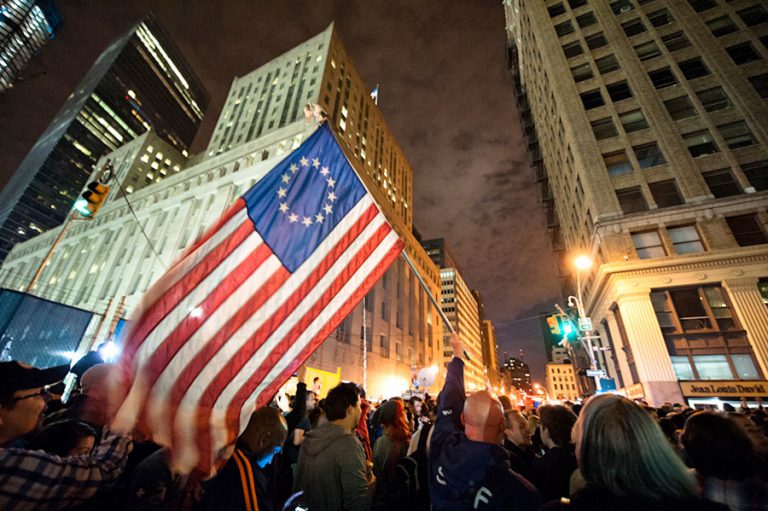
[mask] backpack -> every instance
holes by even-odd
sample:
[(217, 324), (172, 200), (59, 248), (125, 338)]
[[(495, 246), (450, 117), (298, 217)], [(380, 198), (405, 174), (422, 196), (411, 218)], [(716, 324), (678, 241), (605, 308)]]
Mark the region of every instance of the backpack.
[(422, 428), (419, 439), (417, 449), (409, 456), (404, 457), (394, 468), (389, 495), (390, 507), (399, 511), (422, 511), (429, 510), (428, 474), (426, 444), (432, 424), (425, 424)]

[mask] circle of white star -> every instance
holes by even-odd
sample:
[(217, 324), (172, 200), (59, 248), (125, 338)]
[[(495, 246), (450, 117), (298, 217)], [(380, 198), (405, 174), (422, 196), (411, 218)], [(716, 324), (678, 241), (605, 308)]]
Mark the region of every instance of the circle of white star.
[[(327, 217), (333, 213), (334, 203), (338, 198), (335, 192), (335, 186), (336, 182), (331, 175), (330, 170), (328, 166), (323, 166), (318, 158), (309, 159), (305, 156), (302, 156), (297, 163), (295, 162), (290, 165), (287, 171), (280, 178), (280, 184), (276, 193), (279, 201), (279, 210), (286, 218), (289, 222), (304, 225), (305, 228), (309, 228), (313, 225), (317, 225), (322, 224)], [(326, 183), (326, 192), (324, 204), (320, 211), (313, 215), (307, 216), (301, 215), (293, 211), (286, 200), (289, 186), (292, 179), (300, 170), (306, 170), (316, 172), (322, 175)]]

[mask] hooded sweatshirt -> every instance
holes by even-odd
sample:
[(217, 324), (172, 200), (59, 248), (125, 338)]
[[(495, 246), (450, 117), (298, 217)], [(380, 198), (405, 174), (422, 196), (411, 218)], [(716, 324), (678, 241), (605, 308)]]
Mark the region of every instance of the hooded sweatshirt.
[(439, 397), (437, 418), (431, 439), (429, 463), (429, 488), (433, 509), (437, 511), (453, 511), (476, 510), (480, 511), (509, 510), (525, 511), (538, 509), (541, 501), (537, 490), (523, 477), (511, 470), (507, 453), (501, 445), (469, 440), (464, 433), (460, 420), (465, 400), (463, 370), (464, 362), (455, 357), (449, 365), (444, 388)]
[(362, 445), (355, 435), (339, 426), (329, 422), (307, 433), (300, 450), (295, 479), (295, 491), (304, 491), (303, 499), (312, 511), (369, 511), (371, 503), (371, 493), (367, 475), (366, 457)]

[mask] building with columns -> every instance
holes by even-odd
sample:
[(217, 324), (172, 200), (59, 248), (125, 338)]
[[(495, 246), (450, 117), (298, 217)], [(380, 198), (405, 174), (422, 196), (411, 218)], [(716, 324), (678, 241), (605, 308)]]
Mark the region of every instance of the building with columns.
[[(425, 292), (410, 267), (400, 257), (356, 308), (307, 362), (310, 367), (339, 375), (340, 379), (366, 383), (369, 396), (376, 398), (398, 395), (409, 388), (419, 369), (443, 360), (443, 324), (426, 293), (439, 297), (441, 290), (439, 271), (412, 234), (411, 204), (413, 172), (332, 26), (248, 75), (235, 79), (207, 152), (185, 159), (149, 134), (99, 159), (96, 169), (112, 158), (118, 178), (127, 194), (112, 193), (92, 221), (73, 221), (31, 292), (38, 296), (97, 313), (78, 350), (81, 355), (103, 339), (97, 335), (100, 316), (109, 323), (117, 316), (131, 321), (144, 292), (233, 202), (309, 136), (318, 125), (305, 119), (303, 111), (306, 103), (319, 103), (349, 160), (405, 243), (405, 249), (428, 288)], [(24, 290), (62, 228), (53, 229), (14, 247), (0, 270), (0, 286), (12, 289)], [(443, 384), (438, 380), (429, 391), (436, 391)], [(367, 343), (362, 341), (364, 323)]]
[[(587, 2), (583, 0), (550, 0), (543, 2), (506, 1), (508, 59), (533, 166), (539, 182), (553, 248), (559, 253), (565, 294), (575, 294), (578, 275), (586, 314), (591, 317), (600, 368), (606, 370), (627, 395), (653, 403), (680, 402), (704, 406), (768, 396), (768, 87), (768, 11), (761, 1), (641, 1)], [(594, 261), (590, 269), (576, 270), (570, 262), (578, 255), (587, 255)]]

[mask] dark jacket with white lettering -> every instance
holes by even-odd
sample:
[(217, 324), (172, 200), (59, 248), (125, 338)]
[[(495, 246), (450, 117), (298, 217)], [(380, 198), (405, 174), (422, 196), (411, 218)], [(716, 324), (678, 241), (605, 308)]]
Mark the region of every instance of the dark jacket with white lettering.
[(430, 476), (429, 491), (434, 511), (480, 510), (484, 511), (513, 509), (519, 511), (538, 509), (541, 502), (538, 492), (526, 479), (511, 470), (507, 453), (501, 445), (471, 441), (464, 434), (460, 418), (465, 401), (463, 372), (464, 364), (458, 357), (449, 363), (444, 387), (438, 399), (438, 411), (430, 446), (429, 472)]

